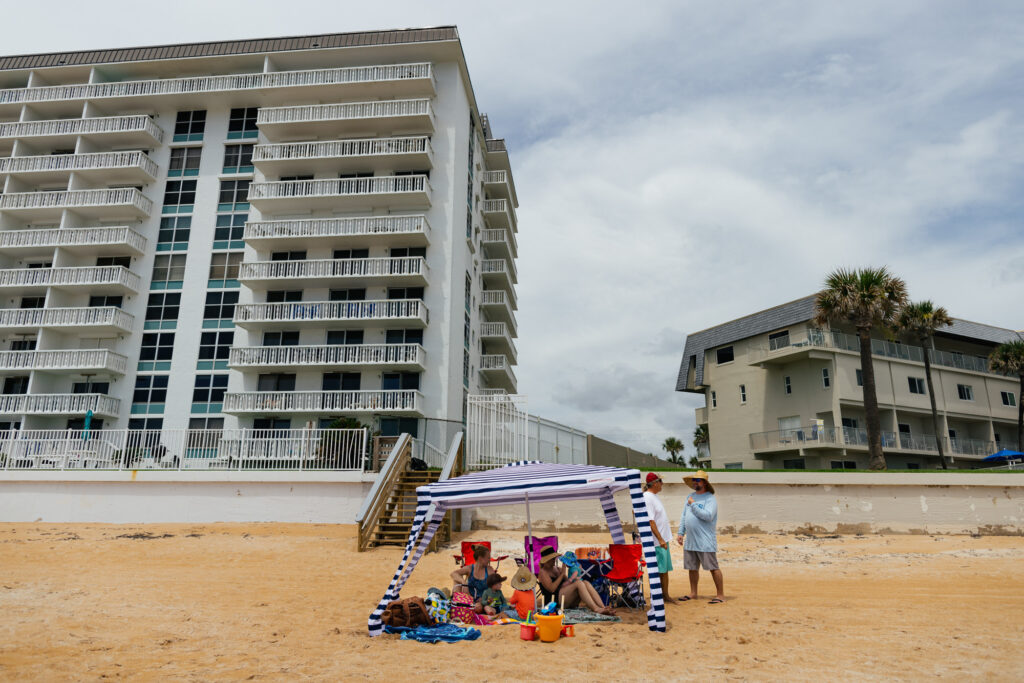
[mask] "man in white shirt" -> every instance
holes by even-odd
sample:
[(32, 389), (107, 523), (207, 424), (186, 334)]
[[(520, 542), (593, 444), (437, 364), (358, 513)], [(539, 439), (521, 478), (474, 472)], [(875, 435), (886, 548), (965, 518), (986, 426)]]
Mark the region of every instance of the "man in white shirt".
[(657, 494), (662, 490), (663, 482), (656, 473), (651, 472), (647, 475), (643, 494), (652, 532), (655, 537), (657, 544), (655, 550), (660, 577), (663, 597), (665, 602), (675, 602), (669, 595), (668, 584), (669, 572), (673, 569), (668, 540), (672, 536), (668, 517), (665, 509)]

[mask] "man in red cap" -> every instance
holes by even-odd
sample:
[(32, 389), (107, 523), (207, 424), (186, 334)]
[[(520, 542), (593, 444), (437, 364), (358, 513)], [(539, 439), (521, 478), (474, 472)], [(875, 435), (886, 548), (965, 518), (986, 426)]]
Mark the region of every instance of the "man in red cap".
[(669, 595), (668, 588), (669, 573), (672, 569), (672, 563), (668, 540), (672, 536), (668, 517), (665, 508), (657, 495), (662, 489), (663, 483), (660, 477), (654, 472), (649, 472), (646, 477), (643, 494), (651, 529), (657, 544), (655, 550), (663, 597), (665, 602), (675, 602)]

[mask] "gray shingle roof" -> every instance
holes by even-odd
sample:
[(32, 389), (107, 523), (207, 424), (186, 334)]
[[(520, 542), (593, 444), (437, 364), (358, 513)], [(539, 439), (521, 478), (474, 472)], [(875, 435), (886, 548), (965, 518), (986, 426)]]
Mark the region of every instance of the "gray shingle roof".
[(375, 46), (440, 41), (454, 41), (459, 39), (456, 26), (443, 27), (326, 34), (275, 38), (166, 45), (115, 49), (22, 55), (0, 57), (0, 70), (5, 70), (139, 61), (274, 52), (309, 49)]

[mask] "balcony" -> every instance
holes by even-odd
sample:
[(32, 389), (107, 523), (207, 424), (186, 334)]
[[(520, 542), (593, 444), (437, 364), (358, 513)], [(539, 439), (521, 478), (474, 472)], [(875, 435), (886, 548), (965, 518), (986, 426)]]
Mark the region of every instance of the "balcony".
[(289, 212), (331, 209), (342, 211), (381, 208), (429, 208), (431, 190), (428, 178), (424, 175), (408, 175), (404, 176), (380, 176), (363, 178), (329, 179), (254, 183), (250, 186), (248, 198), (251, 203), (262, 212)]
[(103, 293), (137, 294), (141, 288), (141, 277), (122, 266), (88, 266), (82, 267), (36, 268), (0, 270), (0, 288), (21, 288), (25, 293), (45, 291), (47, 287), (62, 288), (87, 288), (92, 293), (98, 294)]
[(428, 169), (433, 166), (433, 155), (429, 136), (337, 140), (256, 145), (252, 157), (253, 164), (269, 175), (288, 175), (304, 173), (342, 172), (391, 170), (395, 171)]
[(483, 280), (486, 286), (491, 289), (498, 288), (503, 289), (508, 292), (512, 292), (514, 288), (513, 286), (517, 281), (516, 273), (512, 262), (504, 259), (488, 259), (481, 261), (481, 271)]
[(494, 355), (481, 355), (479, 372), (484, 376), (491, 387), (506, 389), (510, 393), (516, 393), (517, 385), (517, 379), (512, 369), (510, 360), (504, 355), (498, 354)]
[(498, 319), (513, 327), (517, 327), (517, 322), (513, 311), (516, 307), (516, 302), (514, 293), (501, 290), (482, 290), (481, 309), (487, 313), (490, 320)]
[(707, 407), (695, 408), (695, 421), (696, 425), (704, 425), (708, 424), (708, 411)]
[(427, 266), (424, 257), (396, 257), (391, 258), (339, 259), (244, 262), (240, 265), (238, 280), (248, 286), (264, 283), (275, 287), (280, 286), (280, 281), (286, 281), (289, 286), (325, 286), (332, 283), (386, 284), (392, 286), (427, 285)]
[(100, 183), (117, 184), (145, 184), (154, 182), (158, 173), (158, 166), (146, 153), (139, 151), (130, 152), (112, 152), (81, 154), (59, 154), (36, 156), (24, 156), (0, 158), (0, 177), (7, 175), (25, 175), (34, 183), (52, 183), (61, 181), (66, 182), (70, 173), (75, 172), (87, 176)]
[(422, 415), (422, 394), (416, 390), (380, 390), (376, 391), (307, 391), (285, 392), (242, 392), (224, 394), (223, 412), (229, 414), (274, 414), (297, 413), (313, 414), (332, 413), (382, 413), (415, 416)]
[(517, 245), (514, 233), (504, 229), (486, 229), (482, 231), (481, 242), (485, 255), (489, 258), (502, 258), (510, 260), (517, 258)]
[(500, 353), (506, 355), (512, 363), (516, 362), (517, 353), (513, 338), (516, 332), (511, 329), (503, 322), (482, 322), (480, 329), (480, 337), (487, 345), (488, 351)]
[(120, 403), (118, 399), (102, 394), (24, 394), (22, 395), (0, 395), (0, 414), (16, 416), (26, 415), (65, 416), (85, 416), (90, 409), (97, 416), (118, 417)]
[[(262, 90), (259, 102), (267, 104), (284, 103), (297, 97), (329, 97), (341, 94), (348, 96), (381, 97), (397, 95), (434, 95), (435, 83), (430, 62), (402, 64), (291, 71), (202, 76), (180, 78), (65, 85), (0, 90), (0, 109), (12, 110), (11, 105), (28, 103), (61, 102), (83, 100), (104, 100), (104, 104), (113, 108), (124, 107), (156, 106), (171, 97), (175, 107), (182, 108), (205, 102), (207, 93)], [(302, 88), (301, 96), (296, 90)]]
[(346, 328), (374, 326), (425, 327), (428, 322), (428, 311), (422, 301), (417, 299), (399, 300), (340, 301), (240, 304), (235, 307), (234, 324), (244, 328), (277, 329), (301, 327), (324, 327), (328, 324), (336, 328)]
[(483, 173), (483, 185), (490, 195), (496, 195), (500, 198), (508, 200), (514, 200), (511, 185), (511, 176), (507, 171), (500, 170), (496, 171), (487, 171)]
[(302, 105), (260, 109), (257, 121), (260, 130), (268, 139), (275, 140), (283, 137), (298, 138), (330, 137), (344, 135), (369, 135), (387, 132), (433, 132), (436, 125), (430, 99), (417, 99), (388, 100), (331, 104)]
[(487, 199), (482, 202), (482, 213), (487, 224), (490, 228), (497, 229), (506, 229), (514, 232), (518, 232), (514, 211), (507, 200), (503, 199)]
[(150, 148), (163, 144), (163, 132), (149, 116), (141, 115), (75, 119), (61, 119), (0, 123), (0, 140), (29, 139), (46, 143), (56, 148), (74, 148), (78, 136), (94, 138), (103, 145), (113, 147), (131, 147)]
[(127, 367), (127, 357), (105, 349), (82, 349), (74, 350), (0, 351), (0, 373), (8, 374), (12, 372), (29, 371), (67, 372), (78, 373), (85, 371), (95, 371), (123, 375)]
[(423, 370), (425, 365), (425, 351), (420, 344), (362, 344), (354, 345), (287, 346), (237, 347), (230, 350), (229, 366), (236, 369), (255, 368), (263, 369), (272, 368), (297, 370), (310, 367), (329, 366), (340, 366), (348, 368), (369, 368), (403, 370)]
[(501, 395), (508, 395), (508, 391), (506, 389), (498, 388), (483, 388), (479, 390), (480, 395), (488, 396)]
[(258, 221), (246, 223), (243, 238), (249, 244), (259, 249), (269, 250), (294, 247), (303, 248), (311, 244), (325, 243), (335, 245), (356, 244), (360, 246), (371, 244), (389, 244), (399, 238), (402, 245), (425, 246), (429, 244), (430, 227), (425, 215), (372, 216), (352, 218), (328, 218)]
[(150, 216), (154, 203), (134, 188), (109, 189), (29, 192), (11, 193), (0, 195), (0, 211), (4, 211), (28, 221), (39, 220), (59, 220), (63, 210), (68, 209), (94, 219), (109, 218), (120, 218), (141, 219)]
[[(749, 434), (751, 446), (755, 453), (770, 451), (826, 449), (853, 449), (866, 451), (868, 447), (867, 430), (847, 427), (828, 427), (820, 429), (813, 426)], [(886, 453), (930, 454), (936, 456), (938, 452), (935, 435), (913, 435), (882, 431), (881, 436), (882, 447)], [(983, 458), (995, 452), (1000, 446), (991, 440), (968, 439), (945, 439), (944, 446), (946, 455), (974, 458)]]
[(101, 253), (114, 249), (119, 251), (127, 249), (141, 255), (145, 251), (146, 237), (127, 226), (108, 227), (27, 229), (21, 230), (0, 230), (0, 248), (10, 253), (29, 252), (60, 247), (76, 252)]
[(510, 163), (506, 144), (504, 139), (489, 139), (485, 140), (486, 160), (487, 168), (498, 170), (503, 169), (510, 172)]
[(67, 331), (71, 329), (92, 335), (97, 334), (107, 335), (128, 332), (132, 330), (134, 322), (133, 316), (115, 307), (81, 307), (71, 308), (0, 309), (0, 332), (33, 332), (40, 328)]

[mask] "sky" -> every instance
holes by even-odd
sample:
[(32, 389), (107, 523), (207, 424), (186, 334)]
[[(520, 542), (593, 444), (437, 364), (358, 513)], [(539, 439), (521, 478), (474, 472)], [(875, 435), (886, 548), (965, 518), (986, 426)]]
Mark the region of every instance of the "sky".
[(1024, 326), (1024, 2), (654, 2), (360, 2), (178, 0), (173, 4), (90, 1), (70, 21), (56, 22), (52, 15), (71, 3), (16, 3), (6, 9), (0, 52), (7, 54), (457, 24), (478, 102), (508, 146), (519, 199), (519, 385), (531, 412), (656, 454), (665, 436), (679, 436), (693, 454), (694, 410), (704, 397), (673, 391), (686, 334), (813, 293), (832, 269), (884, 264), (906, 280), (912, 299), (931, 299), (958, 317), (1015, 329)]

